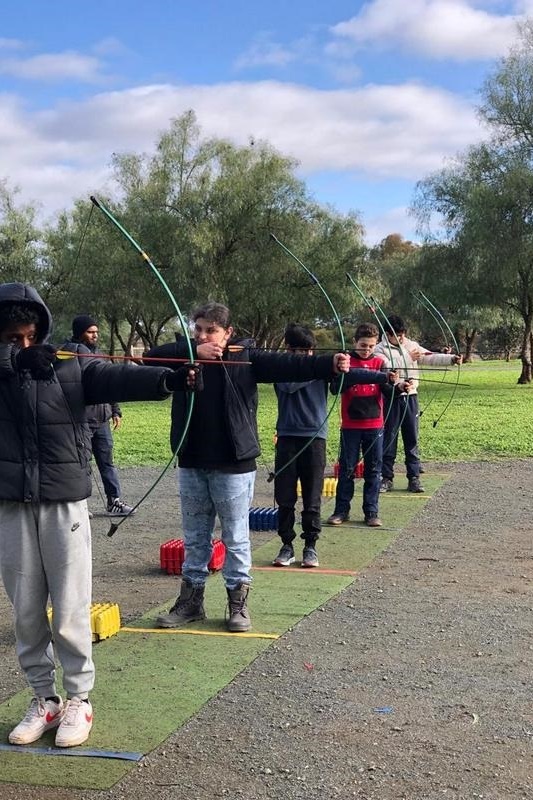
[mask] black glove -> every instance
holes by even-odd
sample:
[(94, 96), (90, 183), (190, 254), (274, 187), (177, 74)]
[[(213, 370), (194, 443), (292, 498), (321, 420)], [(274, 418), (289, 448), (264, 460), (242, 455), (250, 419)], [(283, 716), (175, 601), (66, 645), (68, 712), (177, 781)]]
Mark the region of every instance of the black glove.
[(45, 379), (51, 377), (53, 373), (53, 366), (56, 356), (56, 348), (48, 344), (43, 345), (35, 345), (19, 350), (15, 357), (15, 363), (17, 371), (29, 371), (34, 379)]
[[(188, 364), (165, 375), (165, 380), (166, 388), (170, 391), (184, 390), (193, 391), (202, 391), (204, 387), (203, 380), (202, 369), (201, 365), (193, 364)], [(193, 376), (188, 376), (193, 371)]]

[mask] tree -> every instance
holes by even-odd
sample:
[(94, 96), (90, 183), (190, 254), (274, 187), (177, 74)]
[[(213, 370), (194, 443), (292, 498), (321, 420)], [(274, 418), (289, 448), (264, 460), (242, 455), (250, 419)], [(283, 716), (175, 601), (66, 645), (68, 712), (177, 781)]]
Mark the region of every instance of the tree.
[(9, 188), (6, 181), (0, 181), (0, 278), (2, 282), (26, 282), (32, 284), (46, 296), (47, 292), (47, 272), (42, 260), (41, 232), (36, 224), (36, 209), (32, 204), (23, 205), (15, 203), (18, 190)]
[(521, 145), (531, 152), (533, 148), (533, 20), (529, 19), (520, 25), (518, 41), (511, 49), (508, 55), (499, 61), (494, 71), (487, 77), (482, 88), (483, 101), (479, 108), (480, 113), (491, 129), (494, 140), (500, 143)]
[(461, 294), (472, 305), (496, 306), (502, 309), (514, 309), (524, 322), (521, 353), (522, 367), (519, 383), (531, 382), (532, 376), (533, 268), (533, 172), (528, 161), (528, 151), (521, 145), (504, 147), (493, 143), (472, 148), (456, 165), (428, 178), (419, 185), (418, 210), (425, 215), (436, 211), (444, 221), (450, 242), (463, 257), (453, 274), (456, 287), (461, 287)]
[[(295, 173), (296, 163), (260, 141), (241, 148), (221, 139), (203, 139), (192, 110), (173, 121), (168, 131), (162, 134), (152, 155), (128, 153), (113, 156), (116, 198), (102, 198), (103, 202), (150, 256), (178, 300), (184, 313), (207, 300), (217, 300), (231, 307), (235, 329), (264, 346), (278, 347), (288, 320), (335, 328), (334, 316), (315, 282), (272, 240), (271, 232), (293, 251), (328, 288), (332, 301), (342, 314), (348, 313), (352, 304), (345, 290), (345, 271), (354, 268), (364, 251), (362, 226), (354, 213), (343, 215), (315, 203)], [(56, 287), (56, 299), (63, 315), (88, 311), (107, 321), (111, 337), (127, 351), (138, 338), (148, 347), (174, 336), (179, 327), (169, 299), (118, 231), (86, 201), (79, 200), (47, 233), (47, 257)]]

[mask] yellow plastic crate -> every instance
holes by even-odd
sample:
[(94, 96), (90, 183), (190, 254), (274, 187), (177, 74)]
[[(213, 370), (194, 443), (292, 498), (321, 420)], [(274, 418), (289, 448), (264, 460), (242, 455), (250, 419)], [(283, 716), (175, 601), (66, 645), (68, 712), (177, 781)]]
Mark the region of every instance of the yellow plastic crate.
[[(323, 484), (322, 495), (328, 497), (334, 497), (336, 493), (337, 482), (337, 478), (329, 477), (324, 479)], [(297, 482), (297, 496), (301, 498), (301, 488), (300, 479)]]
[[(93, 641), (99, 641), (110, 637), (118, 632), (121, 626), (120, 613), (118, 604), (108, 603), (91, 604), (90, 615), (90, 621)], [(53, 610), (50, 606), (47, 612), (49, 621), (52, 622)]]
[(93, 635), (93, 640), (97, 641), (105, 639), (117, 633), (120, 629), (121, 624), (119, 608), (117, 604), (106, 603), (104, 604), (93, 604), (91, 607), (91, 628)]

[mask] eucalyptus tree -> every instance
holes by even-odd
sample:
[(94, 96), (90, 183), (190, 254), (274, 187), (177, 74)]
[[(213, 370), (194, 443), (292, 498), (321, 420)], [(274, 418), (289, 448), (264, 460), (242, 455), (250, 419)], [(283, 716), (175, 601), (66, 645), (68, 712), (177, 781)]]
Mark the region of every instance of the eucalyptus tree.
[[(284, 242), (313, 271), (343, 314), (351, 308), (345, 292), (345, 271), (354, 265), (363, 252), (362, 227), (355, 214), (342, 215), (318, 205), (310, 196), (303, 181), (296, 177), (296, 163), (261, 141), (238, 146), (221, 139), (203, 137), (192, 110), (175, 120), (160, 137), (152, 154), (124, 153), (113, 156), (115, 195), (101, 200), (154, 262), (184, 313), (210, 299), (229, 305), (236, 329), (265, 346), (279, 345), (287, 320), (335, 326), (334, 315), (313, 280), (275, 244), (271, 234)], [(88, 311), (107, 321), (111, 334), (126, 351), (137, 338), (147, 347), (174, 336), (179, 327), (174, 309), (129, 243), (88, 200), (80, 200), (47, 231), (47, 258), (56, 283), (56, 299), (63, 315)]]
[(532, 377), (533, 273), (533, 178), (528, 149), (523, 146), (503, 146), (493, 143), (472, 148), (453, 165), (427, 178), (418, 185), (414, 206), (421, 221), (437, 214), (443, 225), (446, 240), (452, 248), (449, 252), (461, 255), (447, 272), (451, 287), (470, 305), (513, 309), (519, 314), (523, 324), (520, 383), (530, 382)]
[(528, 19), (518, 26), (518, 39), (507, 55), (498, 62), (492, 72), (487, 76), (482, 87), (482, 102), (479, 109), (481, 115), (488, 125), (495, 140), (506, 146), (513, 144), (520, 145), (530, 153), (533, 149), (533, 19)]
[(33, 205), (17, 202), (18, 190), (9, 187), (7, 181), (3, 180), (0, 184), (0, 282), (26, 282), (32, 284), (46, 297), (47, 291), (47, 274), (46, 265), (42, 259), (42, 235), (36, 221), (37, 210)]
[[(63, 333), (67, 335), (72, 316), (81, 313), (89, 313), (97, 318), (108, 337), (109, 350), (113, 352), (118, 342), (125, 352), (129, 352), (133, 343), (141, 339), (148, 347), (161, 331), (162, 319), (169, 319), (172, 314), (160, 293), (155, 291), (151, 278), (138, 255), (95, 208), (89, 200), (78, 200), (70, 212), (64, 212), (54, 226), (49, 228), (46, 233), (47, 257), (54, 286), (52, 305)], [(120, 205), (105, 197), (105, 201), (127, 224), (125, 210)]]
[(225, 303), (232, 309), (235, 324), (239, 331), (254, 338), (261, 345), (272, 346), (278, 344), (287, 320), (294, 319), (312, 324), (327, 313), (324, 302), (306, 276), (274, 243), (270, 235), (274, 233), (331, 284), (332, 295), (342, 303), (345, 295), (338, 281), (338, 270), (351, 262), (362, 249), (362, 228), (355, 215), (344, 216), (320, 207), (309, 197), (304, 183), (295, 177), (296, 163), (263, 142), (251, 142), (243, 148), (219, 139), (203, 139), (192, 111), (175, 120), (158, 142), (155, 154), (150, 157), (123, 155), (115, 157), (115, 174), (123, 196), (123, 206), (127, 219), (135, 220), (144, 246), (150, 249), (156, 263), (162, 264), (184, 310), (210, 299)]

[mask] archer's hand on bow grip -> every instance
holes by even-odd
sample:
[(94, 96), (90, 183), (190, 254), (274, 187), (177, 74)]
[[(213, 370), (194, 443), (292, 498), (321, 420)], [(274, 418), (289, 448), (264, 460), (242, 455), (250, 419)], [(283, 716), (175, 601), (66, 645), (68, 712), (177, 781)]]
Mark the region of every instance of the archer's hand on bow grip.
[(341, 352), (333, 355), (333, 370), (334, 374), (344, 373), (349, 372), (350, 368), (350, 357), (349, 353)]
[(53, 374), (53, 365), (56, 358), (56, 348), (49, 344), (39, 345), (34, 345), (18, 350), (14, 356), (14, 367), (18, 372), (29, 371), (31, 375), (34, 379), (49, 379)]
[(202, 391), (204, 387), (203, 381), (202, 366), (197, 364), (193, 364), (189, 363), (184, 366), (170, 372), (165, 375), (165, 385), (169, 391)]

